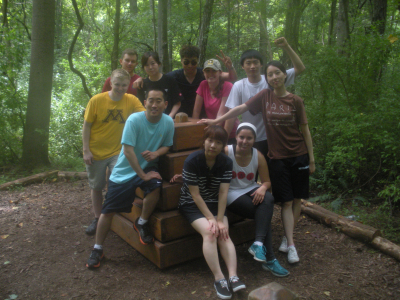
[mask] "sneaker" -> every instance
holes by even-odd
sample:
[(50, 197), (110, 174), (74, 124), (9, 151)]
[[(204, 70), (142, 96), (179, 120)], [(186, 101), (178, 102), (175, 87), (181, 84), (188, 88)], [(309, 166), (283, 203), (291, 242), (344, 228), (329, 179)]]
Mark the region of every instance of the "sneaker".
[(287, 244), (287, 240), (286, 236), (283, 236), (281, 244), (279, 248), (279, 251), (286, 253), (289, 251), (288, 248)]
[(89, 258), (86, 264), (86, 267), (89, 268), (96, 268), (100, 267), (100, 263), (101, 261), (104, 257), (103, 250), (101, 249), (93, 249)]
[(150, 230), (148, 222), (146, 224), (140, 225), (138, 223), (139, 218), (137, 218), (134, 224), (134, 228), (138, 233), (140, 238), (140, 242), (145, 245), (149, 244), (154, 242), (154, 238), (151, 233)]
[(240, 281), (238, 277), (237, 276), (233, 276), (229, 279), (229, 283), (231, 288), (233, 292), (236, 292), (242, 289), (245, 289), (246, 287), (244, 283)]
[(218, 297), (221, 299), (231, 299), (232, 295), (229, 289), (226, 279), (225, 278), (218, 281), (214, 282), (214, 286)]
[(277, 259), (273, 259), (275, 260), (269, 261), (267, 262), (262, 264), (262, 268), (265, 270), (272, 272), (272, 274), (278, 277), (285, 277), (289, 275), (290, 273), (290, 272), (282, 267), (279, 263)]
[(289, 248), (288, 246), (288, 262), (291, 263), (295, 263), (299, 262), (299, 258), (295, 247), (294, 246), (290, 246)]
[(91, 236), (95, 235), (97, 227), (98, 221), (98, 220), (96, 217), (95, 220), (94, 218), (88, 227), (87, 226), (85, 233), (86, 231), (86, 234)]
[(266, 262), (266, 249), (264, 245), (261, 246), (253, 244), (248, 250), (249, 253), (253, 255), (253, 257), (256, 261), (265, 262)]

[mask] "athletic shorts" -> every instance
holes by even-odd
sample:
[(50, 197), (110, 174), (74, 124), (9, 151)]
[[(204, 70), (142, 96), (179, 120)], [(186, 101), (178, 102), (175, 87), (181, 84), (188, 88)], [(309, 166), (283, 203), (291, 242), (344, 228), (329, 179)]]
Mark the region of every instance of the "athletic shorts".
[(86, 164), (86, 168), (88, 176), (90, 189), (94, 190), (98, 190), (100, 191), (105, 187), (106, 183), (106, 170), (108, 166), (111, 175), (111, 173), (118, 159), (118, 155), (116, 155), (103, 160), (93, 160), (91, 165)]
[(268, 163), (269, 159), (268, 156), (267, 156), (269, 148), (268, 147), (268, 142), (267, 140), (263, 140), (261, 141), (255, 142), (253, 147), (255, 148), (262, 153)]
[(305, 154), (297, 157), (281, 159), (270, 159), (269, 164), (269, 170), (273, 195), (277, 202), (286, 202), (291, 201), (294, 199), (308, 199), (309, 195), (309, 154)]
[[(190, 224), (194, 221), (201, 218), (205, 218), (205, 217), (195, 203), (188, 203), (190, 204), (185, 204), (179, 207), (179, 210), (182, 215), (188, 220)], [(218, 202), (212, 203), (210, 203), (206, 202), (206, 204), (211, 213), (215, 216), (219, 215), (218, 214)], [(224, 215), (226, 216), (226, 209)]]
[[(144, 196), (150, 193), (156, 189), (162, 187), (162, 180), (154, 178), (148, 181), (144, 181), (137, 175), (128, 181), (120, 184), (114, 182), (110, 180), (109, 183), (108, 190), (106, 195), (106, 199), (103, 205), (101, 213), (104, 214), (115, 212), (120, 212), (131, 213), (132, 205), (136, 196), (135, 191), (139, 186), (144, 192)], [(156, 167), (150, 167), (143, 170), (146, 173), (153, 171), (159, 172)]]

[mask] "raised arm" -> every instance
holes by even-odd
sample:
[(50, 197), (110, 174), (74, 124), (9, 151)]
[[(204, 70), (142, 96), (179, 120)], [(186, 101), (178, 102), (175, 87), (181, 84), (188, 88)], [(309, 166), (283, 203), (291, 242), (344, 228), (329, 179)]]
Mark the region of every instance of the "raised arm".
[(302, 73), (305, 69), (305, 67), (303, 63), (299, 57), (290, 46), (285, 38), (286, 37), (280, 37), (274, 41), (275, 45), (281, 48), (287, 53), (291, 60), (293, 64), (296, 76)]
[(214, 120), (207, 119), (203, 119), (198, 122), (199, 123), (203, 123), (209, 125), (215, 125), (228, 119), (234, 118), (240, 115), (249, 110), (249, 109), (246, 104), (242, 104), (228, 111), (227, 113), (220, 117)]
[(233, 66), (232, 62), (230, 58), (224, 54), (222, 50), (220, 50), (222, 56), (221, 57), (217, 55), (216, 56), (217, 58), (223, 62), (228, 71), (229, 72), (222, 72), (221, 76), (224, 81), (226, 81), (235, 82), (237, 79), (237, 75), (236, 71)]
[(310, 174), (314, 173), (315, 171), (315, 163), (313, 151), (313, 147), (311, 135), (310, 133), (308, 124), (301, 124), (300, 126), (303, 134), (306, 145), (308, 151), (309, 159), (309, 168)]

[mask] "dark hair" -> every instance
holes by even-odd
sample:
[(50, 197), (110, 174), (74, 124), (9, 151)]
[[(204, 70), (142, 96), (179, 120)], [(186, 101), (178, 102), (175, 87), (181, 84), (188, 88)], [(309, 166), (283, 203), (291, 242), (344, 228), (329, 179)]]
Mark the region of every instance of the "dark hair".
[(261, 53), (258, 51), (253, 49), (249, 49), (242, 53), (240, 60), (240, 65), (243, 66), (246, 59), (254, 58), (259, 60), (261, 65), (263, 64), (263, 59)]
[(237, 136), (242, 130), (246, 129), (251, 131), (254, 137), (255, 140), (256, 136), (256, 132), (253, 130), (254, 129), (248, 126), (241, 126), (241, 127), (237, 129), (236, 134)]
[(203, 146), (204, 148), (204, 143), (208, 137), (209, 138), (210, 138), (218, 140), (222, 142), (224, 147), (226, 146), (228, 139), (228, 134), (223, 127), (222, 127), (218, 125), (210, 125), (206, 130), (203, 137)]
[(143, 70), (147, 63), (149, 58), (151, 57), (155, 60), (157, 64), (161, 65), (162, 64), (159, 58), (159, 56), (157, 52), (149, 51), (147, 52), (145, 52), (142, 57), (141, 60), (141, 62), (142, 68)]
[(149, 93), (152, 91), (157, 91), (162, 93), (163, 95), (163, 100), (166, 101), (167, 101), (167, 95), (165, 91), (165, 90), (158, 88), (149, 88), (149, 89), (145, 91), (145, 100), (149, 99), (148, 98)]
[(136, 50), (132, 48), (127, 48), (129, 49), (126, 49), (122, 52), (121, 57), (122, 60), (124, 58), (125, 54), (133, 56), (133, 55), (137, 55), (136, 56), (138, 59), (138, 55)]
[(180, 54), (181, 59), (183, 59), (185, 57), (189, 58), (194, 57), (199, 58), (200, 54), (200, 48), (196, 46), (192, 45), (184, 45), (180, 50), (179, 54)]
[[(264, 73), (265, 75), (265, 80), (266, 80), (269, 87), (272, 88), (269, 84), (268, 82), (267, 75), (267, 70), (269, 66), (273, 66), (279, 69), (285, 74), (287, 74), (285, 66), (280, 62), (278, 61), (270, 61), (265, 67)], [(286, 76), (285, 81), (286, 83), (287, 78)]]

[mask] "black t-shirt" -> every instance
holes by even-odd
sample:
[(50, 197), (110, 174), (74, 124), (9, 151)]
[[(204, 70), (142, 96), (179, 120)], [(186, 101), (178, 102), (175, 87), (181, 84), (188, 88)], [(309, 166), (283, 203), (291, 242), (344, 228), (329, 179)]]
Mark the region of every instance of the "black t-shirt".
[(166, 90), (168, 105), (164, 113), (168, 115), (171, 111), (173, 106), (178, 102), (182, 101), (182, 95), (175, 80), (170, 76), (165, 74), (157, 81), (152, 81), (148, 78), (143, 80), (143, 88), (138, 90), (138, 96), (139, 100), (143, 103), (145, 99), (145, 91), (152, 90), (150, 89), (154, 88), (162, 90)]
[(218, 154), (214, 165), (210, 171), (206, 163), (205, 152), (204, 150), (199, 150), (189, 155), (185, 160), (182, 174), (184, 183), (181, 189), (181, 196), (179, 202), (179, 206), (187, 204), (194, 203), (194, 201), (188, 187), (190, 185), (199, 187), (199, 191), (202, 198), (206, 203), (217, 203), (218, 199), (220, 184), (223, 183), (230, 183), (232, 176), (233, 162), (228, 156), (223, 153)]
[(178, 85), (183, 97), (183, 100), (181, 104), (180, 112), (185, 112), (190, 118), (192, 115), (196, 97), (196, 92), (200, 84), (205, 78), (203, 73), (203, 69), (198, 67), (197, 70), (196, 75), (192, 83), (188, 82), (184, 74), (184, 70), (182, 69), (175, 70), (166, 74), (174, 78)]

